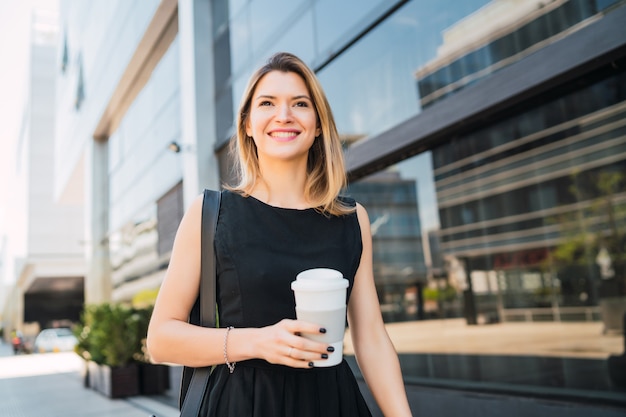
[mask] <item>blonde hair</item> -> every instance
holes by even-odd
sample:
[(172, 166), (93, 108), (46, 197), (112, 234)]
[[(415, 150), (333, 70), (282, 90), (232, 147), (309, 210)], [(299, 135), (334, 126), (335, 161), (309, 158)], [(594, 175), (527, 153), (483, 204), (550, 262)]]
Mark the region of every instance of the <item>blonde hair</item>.
[(302, 78), (311, 96), (321, 132), (309, 150), (307, 165), (307, 178), (305, 186), (305, 196), (316, 210), (326, 215), (341, 215), (353, 212), (354, 208), (347, 205), (337, 197), (346, 184), (346, 178), (343, 151), (330, 106), (319, 82), (313, 71), (301, 60), (293, 54), (282, 52), (275, 54), (251, 76), (242, 98), (237, 117), (237, 132), (231, 143), (231, 150), (234, 154), (235, 167), (239, 180), (238, 184), (227, 188), (246, 196), (250, 194), (260, 176), (260, 170), (256, 146), (252, 138), (247, 135), (246, 128), (253, 94), (261, 78), (269, 72), (276, 71), (295, 73)]

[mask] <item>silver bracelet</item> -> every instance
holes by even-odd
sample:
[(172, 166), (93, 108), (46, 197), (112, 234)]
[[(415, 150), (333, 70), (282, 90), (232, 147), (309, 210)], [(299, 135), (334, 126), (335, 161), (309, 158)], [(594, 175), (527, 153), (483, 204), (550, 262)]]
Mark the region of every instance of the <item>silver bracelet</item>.
[(228, 359), (227, 352), (227, 343), (228, 337), (230, 330), (234, 329), (234, 327), (230, 326), (226, 328), (226, 329), (226, 330), (224, 338), (223, 353), (225, 362), (231, 374), (233, 373), (235, 368), (236, 362), (231, 363)]

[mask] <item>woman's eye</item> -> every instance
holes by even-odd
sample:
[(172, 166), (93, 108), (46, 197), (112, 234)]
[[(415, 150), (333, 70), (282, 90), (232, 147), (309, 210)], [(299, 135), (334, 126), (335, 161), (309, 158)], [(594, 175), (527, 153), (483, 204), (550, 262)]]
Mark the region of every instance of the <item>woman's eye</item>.
[(261, 101), (259, 104), (259, 106), (270, 106), (271, 104), (271, 102), (266, 100), (267, 101)]
[(308, 103), (305, 101), (298, 101), (300, 102), (296, 102), (295, 106), (298, 107), (308, 107)]

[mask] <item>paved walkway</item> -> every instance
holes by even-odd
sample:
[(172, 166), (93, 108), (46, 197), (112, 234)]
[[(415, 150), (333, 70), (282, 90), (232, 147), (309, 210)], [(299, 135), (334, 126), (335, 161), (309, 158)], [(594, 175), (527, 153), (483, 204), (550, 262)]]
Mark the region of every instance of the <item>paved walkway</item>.
[[(622, 335), (602, 333), (603, 325), (599, 322), (536, 322), (502, 323), (486, 325), (468, 326), (465, 319), (456, 319), (404, 322), (388, 324), (387, 329), (397, 351), (402, 354), (418, 353), (443, 354), (516, 355), (530, 356), (605, 359), (611, 354), (618, 355), (624, 353), (624, 340)], [(349, 354), (354, 352), (348, 332), (343, 349)]]
[(14, 356), (8, 345), (0, 343), (0, 416), (7, 417), (147, 417), (153, 414), (159, 417), (175, 417), (179, 415), (178, 410), (148, 397), (137, 396), (124, 399), (110, 399), (92, 390), (83, 387), (81, 376), (82, 360), (74, 353), (58, 353), (23, 355)]
[[(462, 319), (399, 323), (387, 325), (390, 335), (400, 355), (419, 357), (425, 354), (502, 356), (509, 357), (520, 356), (559, 357), (604, 360), (611, 354), (622, 354), (624, 347), (623, 335), (603, 335), (601, 323), (512, 323), (476, 326), (467, 326)], [(154, 398), (141, 396), (112, 400), (92, 390), (83, 387), (81, 376), (82, 361), (75, 353), (34, 354), (13, 356), (9, 345), (0, 343), (0, 417), (147, 417), (153, 414), (159, 417), (179, 417), (178, 409)], [(350, 354), (353, 349), (348, 335), (345, 346), (346, 354)], [(408, 365), (404, 373), (411, 374), (412, 368)]]

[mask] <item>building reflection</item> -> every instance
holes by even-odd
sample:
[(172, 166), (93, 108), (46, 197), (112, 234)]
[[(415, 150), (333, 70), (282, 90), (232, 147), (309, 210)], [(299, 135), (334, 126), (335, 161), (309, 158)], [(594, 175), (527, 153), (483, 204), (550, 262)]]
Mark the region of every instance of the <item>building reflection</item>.
[[(414, 319), (403, 295), (418, 288), (422, 311), (417, 319), (442, 319), (439, 329), (425, 322), (419, 330), (436, 332), (443, 342), (425, 340), (417, 334), (401, 358), (406, 378), (420, 384), (429, 381), (463, 381), (555, 389), (591, 390), (617, 394), (620, 390), (608, 376), (606, 358), (609, 352), (616, 353), (615, 335), (622, 333), (626, 304), (626, 74), (621, 66), (612, 70), (601, 69), (499, 113), (498, 117), (484, 118), (439, 141), (426, 152), (400, 161), (382, 174), (404, 182), (419, 196), (414, 212), (418, 226), (427, 223), (436, 227), (420, 227), (422, 246), (412, 255), (424, 265), (422, 279), (417, 287), (409, 280), (394, 289), (397, 314), (384, 314), (388, 323)], [(481, 80), (596, 21), (605, 4), (583, 1), (523, 2), (493, 1), (445, 30), (436, 56), (415, 70), (420, 108), (435, 113), (460, 91), (477, 85)], [(475, 340), (469, 325), (493, 323), (513, 324), (526, 339), (506, 333), (513, 328), (493, 326), (493, 331), (475, 331), (491, 338), (492, 343)], [(390, 195), (380, 195), (371, 220), (374, 226), (385, 212), (393, 212), (397, 204)], [(380, 289), (395, 273), (387, 271), (385, 259), (375, 259), (376, 282)], [(380, 171), (351, 184), (350, 190), (366, 189), (381, 175)], [(431, 198), (421, 198), (430, 180), (433, 190)], [(509, 337), (515, 347), (500, 344)]]
[(351, 184), (349, 194), (366, 207), (370, 218), (373, 243), (374, 275), (384, 317), (389, 321), (407, 320), (424, 318), (424, 308), (422, 296), (422, 290), (427, 281), (427, 270), (424, 255), (415, 180), (403, 180), (397, 172), (383, 171), (364, 180)]
[(522, 59), (537, 50), (562, 38), (588, 24), (600, 13), (603, 6), (594, 1), (576, 0), (560, 0), (547, 2), (543, 0), (512, 1), (492, 0), (478, 10), (462, 19), (442, 32), (443, 42), (438, 48), (436, 57), (418, 69), (416, 73), (421, 105), (425, 108), (463, 88), (470, 85), (502, 68)]

